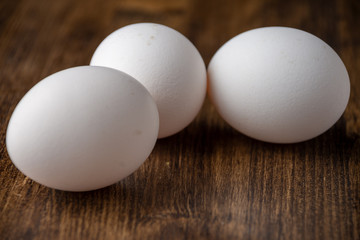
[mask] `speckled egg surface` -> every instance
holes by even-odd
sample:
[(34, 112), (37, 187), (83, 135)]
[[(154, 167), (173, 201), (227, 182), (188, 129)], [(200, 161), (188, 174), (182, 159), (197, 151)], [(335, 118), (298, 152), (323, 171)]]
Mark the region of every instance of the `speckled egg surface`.
[(157, 105), (159, 111), (160, 121), (159, 138), (170, 136), (184, 129), (195, 117), (201, 108), (206, 92), (206, 69), (202, 58), (197, 50), (189, 40), (177, 31), (163, 25), (151, 23), (139, 23), (126, 26), (117, 30), (106, 37), (96, 50), (91, 60), (90, 65), (97, 66), (103, 66), (117, 69), (126, 73), (132, 76), (139, 81), (146, 87), (153, 97)]

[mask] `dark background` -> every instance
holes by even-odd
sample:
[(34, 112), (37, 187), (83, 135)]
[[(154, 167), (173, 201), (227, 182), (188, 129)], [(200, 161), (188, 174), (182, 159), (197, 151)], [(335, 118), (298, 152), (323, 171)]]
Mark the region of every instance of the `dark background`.
[[(295, 1), (265, 0), (224, 1), (206, 0), (108, 0), (0, 0), (0, 239), (360, 239), (360, 108), (359, 103), (360, 79), (360, 0)], [(312, 140), (298, 144), (284, 145), (272, 144), (253, 140), (235, 131), (221, 120), (208, 100), (194, 122), (181, 133), (159, 141), (150, 157), (133, 175), (114, 185), (100, 190), (83, 193), (72, 193), (53, 190), (33, 182), (18, 171), (8, 157), (5, 145), (5, 134), (8, 121), (14, 108), (23, 95), (36, 83), (50, 74), (73, 66), (87, 65), (98, 44), (111, 32), (125, 25), (137, 22), (156, 22), (175, 28), (191, 40), (201, 53), (206, 64), (220, 46), (235, 35), (253, 28), (276, 25), (300, 28), (321, 38), (335, 49), (345, 63), (351, 79), (351, 95), (349, 105), (342, 118), (326, 133)]]

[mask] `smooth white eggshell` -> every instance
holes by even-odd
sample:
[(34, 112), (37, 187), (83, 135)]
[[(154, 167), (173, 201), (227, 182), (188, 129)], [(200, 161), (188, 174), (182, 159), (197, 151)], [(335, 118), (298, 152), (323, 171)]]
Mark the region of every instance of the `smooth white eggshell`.
[(221, 116), (233, 127), (244, 134), (260, 140), (277, 143), (291, 143), (303, 141), (313, 138), (329, 129), (341, 116), (347, 105), (350, 92), (350, 86), (348, 74), (342, 61), (332, 48), (320, 39), (309, 33), (295, 29), (283, 27), (267, 27), (248, 31), (237, 36), (227, 42), (216, 52), (208, 67), (209, 83), (209, 91), (212, 100)]
[(143, 84), (149, 91), (155, 100), (159, 111), (160, 123), (159, 138), (170, 136), (180, 131), (188, 125), (195, 117), (201, 108), (206, 92), (206, 69), (202, 58), (197, 50), (194, 46), (188, 39), (178, 32), (168, 27), (162, 25), (151, 23), (139, 23), (120, 28), (106, 37), (96, 50), (91, 60), (90, 65), (97, 66), (103, 66), (118, 69), (132, 76)]
[(113, 69), (101, 67), (82, 66), (69, 69), (55, 73), (36, 84), (23, 98), (19, 103), (13, 113), (8, 126), (6, 138), (7, 149), (11, 159), (18, 169), (35, 181), (52, 188), (70, 191), (84, 191), (98, 189), (112, 184), (124, 178), (133, 172), (146, 160), (153, 148), (157, 138), (159, 122), (156, 105), (148, 91), (137, 81), (129, 75)]

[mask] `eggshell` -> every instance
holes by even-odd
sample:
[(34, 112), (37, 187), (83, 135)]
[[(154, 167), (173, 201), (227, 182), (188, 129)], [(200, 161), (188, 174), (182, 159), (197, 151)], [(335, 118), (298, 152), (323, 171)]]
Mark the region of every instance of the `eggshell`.
[(23, 98), (19, 103), (13, 113), (8, 126), (6, 138), (7, 149), (11, 159), (18, 169), (33, 180), (46, 186), (57, 189), (71, 191), (84, 191), (98, 189), (112, 184), (124, 178), (133, 172), (146, 160), (153, 148), (157, 138), (159, 122), (156, 105), (148, 91), (137, 81), (129, 75), (113, 69), (101, 67), (82, 66), (69, 69), (55, 73), (36, 84)]
[(132, 76), (143, 84), (149, 91), (155, 100), (159, 111), (160, 123), (159, 138), (170, 136), (180, 131), (188, 125), (195, 117), (201, 108), (206, 92), (206, 69), (202, 58), (197, 50), (194, 46), (188, 39), (178, 32), (168, 27), (162, 25), (150, 23), (138, 23), (121, 28), (107, 36), (96, 50), (89, 65), (110, 67), (120, 70)]
[(246, 135), (260, 140), (277, 143), (291, 143), (303, 141), (316, 137), (330, 128), (341, 116), (347, 105), (350, 92), (349, 76), (343, 63), (333, 49), (320, 39), (304, 31), (283, 27), (266, 27), (245, 32), (231, 39), (220, 48), (213, 57), (208, 67), (209, 85), (209, 91), (212, 101), (220, 114), (231, 126)]

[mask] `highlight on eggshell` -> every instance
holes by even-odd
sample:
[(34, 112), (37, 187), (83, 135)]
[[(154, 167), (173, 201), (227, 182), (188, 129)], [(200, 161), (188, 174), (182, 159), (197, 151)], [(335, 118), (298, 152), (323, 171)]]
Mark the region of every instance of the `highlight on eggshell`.
[(69, 191), (87, 191), (109, 186), (124, 178), (133, 172), (144, 162), (151, 152), (157, 139), (159, 124), (159, 118), (156, 105), (149, 92), (136, 80), (127, 74), (110, 68), (89, 66), (83, 66), (64, 70), (47, 77), (34, 86), (21, 100), (16, 107), (11, 117), (6, 134), (6, 144), (9, 155), (15, 166), (28, 177), (46, 186), (57, 189)]
[(341, 59), (329, 45), (314, 35), (298, 29), (283, 27), (266, 27), (248, 31), (238, 35), (227, 42), (215, 53), (208, 66), (209, 86), (209, 95), (219, 114), (233, 127), (247, 136), (264, 141), (276, 143), (293, 143), (308, 140), (325, 132), (341, 117), (348, 103), (350, 92), (350, 83), (348, 73)]
[(153, 97), (157, 105), (160, 118), (159, 138), (163, 138), (177, 133), (190, 124), (198, 113), (203, 103), (206, 93), (206, 68), (202, 58), (195, 46), (184, 36), (175, 30), (163, 25), (151, 23), (139, 23), (126, 26), (119, 29), (107, 36), (97, 48), (91, 60), (90, 66), (104, 66), (120, 70), (132, 76), (144, 85)]

